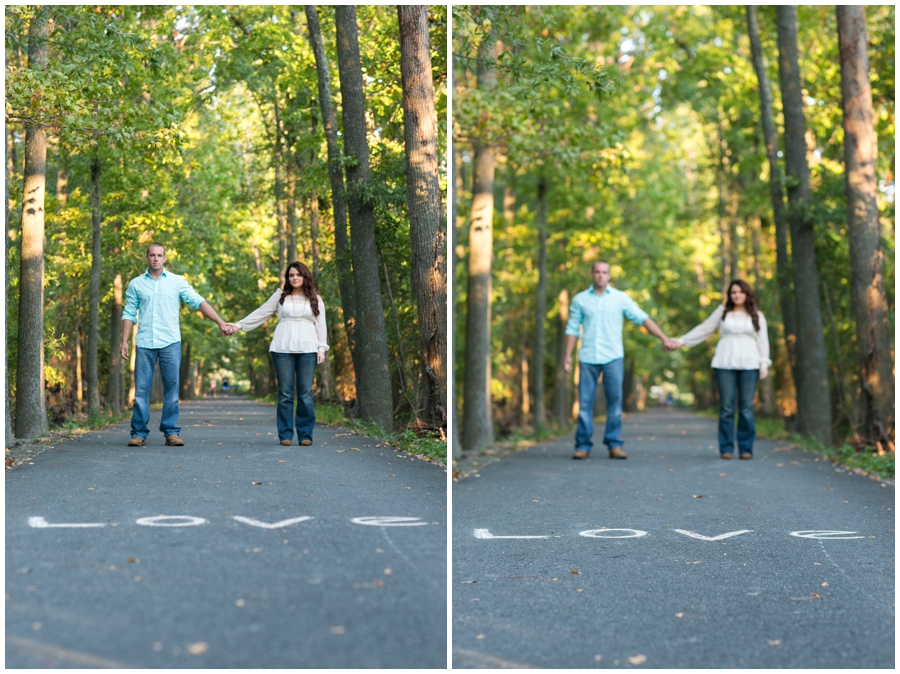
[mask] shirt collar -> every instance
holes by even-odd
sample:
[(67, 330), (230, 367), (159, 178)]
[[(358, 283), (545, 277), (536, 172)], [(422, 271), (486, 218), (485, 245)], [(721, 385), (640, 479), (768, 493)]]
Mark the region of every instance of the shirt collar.
[[(606, 288), (603, 294), (605, 295), (610, 293), (612, 287), (611, 284), (607, 284)], [(594, 285), (593, 284), (589, 287), (589, 291), (593, 294), (597, 295)]]
[[(153, 280), (153, 278), (149, 271), (149, 266), (145, 271), (144, 277), (145, 276)], [(164, 267), (160, 275), (160, 279), (161, 278), (167, 275), (167, 273), (165, 267)]]

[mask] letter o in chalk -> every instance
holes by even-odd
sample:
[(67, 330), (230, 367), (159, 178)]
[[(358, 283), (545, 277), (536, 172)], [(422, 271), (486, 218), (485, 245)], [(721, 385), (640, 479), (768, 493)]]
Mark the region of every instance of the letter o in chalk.
[[(204, 518), (189, 516), (166, 516), (162, 515), (151, 517), (141, 518), (135, 521), (137, 524), (145, 526), (164, 527), (174, 527), (195, 526), (203, 524), (208, 521)], [(168, 520), (181, 520), (179, 521), (170, 521)]]
[[(600, 529), (596, 530), (588, 530), (580, 532), (579, 535), (592, 538), (632, 538), (641, 537), (647, 535), (647, 532), (633, 529)], [(624, 535), (607, 535), (612, 532), (630, 532)]]
[(357, 524), (375, 526), (413, 526), (426, 525), (427, 523), (420, 520), (420, 518), (414, 517), (382, 516), (373, 516), (371, 517), (362, 517), (352, 518), (351, 522)]

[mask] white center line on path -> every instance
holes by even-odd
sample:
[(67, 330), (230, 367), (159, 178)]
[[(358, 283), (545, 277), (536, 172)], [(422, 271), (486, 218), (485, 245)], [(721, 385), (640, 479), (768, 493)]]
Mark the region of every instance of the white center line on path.
[(33, 528), (81, 528), (106, 527), (106, 523), (64, 523), (50, 524), (42, 517), (28, 517), (28, 525)]
[(537, 539), (550, 538), (546, 535), (540, 536), (517, 536), (513, 535), (503, 536), (495, 536), (490, 533), (488, 529), (475, 529), (474, 537), (481, 539)]

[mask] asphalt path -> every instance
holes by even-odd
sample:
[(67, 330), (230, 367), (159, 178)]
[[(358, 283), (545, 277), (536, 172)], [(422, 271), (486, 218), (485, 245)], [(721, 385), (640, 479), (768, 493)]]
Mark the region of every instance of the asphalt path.
[(610, 460), (602, 443), (588, 461), (572, 461), (572, 435), (505, 457), (453, 486), (452, 584), (454, 668), (554, 667), (559, 668), (894, 668), (894, 487), (835, 467), (820, 456), (759, 439), (753, 461), (719, 459), (715, 420), (668, 409), (626, 416), (623, 432), (627, 460)]
[[(391, 449), (376, 439), (350, 435), (346, 429), (318, 425), (312, 447), (280, 446), (275, 434), (275, 406), (222, 397), (181, 403), (182, 447), (166, 447), (161, 433), (153, 430), (145, 448), (128, 448), (128, 422), (57, 445), (6, 476), (6, 668), (213, 668), (446, 668), (447, 659), (447, 470)], [(151, 429), (159, 423), (159, 410), (151, 412)]]

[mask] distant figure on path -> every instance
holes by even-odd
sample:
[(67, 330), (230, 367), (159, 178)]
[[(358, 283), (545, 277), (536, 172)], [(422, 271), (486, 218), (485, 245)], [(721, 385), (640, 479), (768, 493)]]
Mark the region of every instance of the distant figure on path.
[(224, 377), (223, 379), (222, 386), (223, 394), (226, 398), (230, 388), (229, 379), (228, 377)]
[(765, 316), (758, 308), (752, 289), (744, 280), (734, 280), (730, 284), (726, 304), (718, 306), (711, 316), (676, 341), (681, 346), (692, 347), (702, 342), (717, 330), (721, 332), (712, 363), (720, 395), (720, 410), (718, 430), (719, 448), (722, 459), (732, 459), (735, 441), (734, 427), (735, 407), (737, 397), (738, 419), (737, 442), (741, 459), (752, 459), (755, 430), (753, 403), (758, 380), (766, 378), (771, 364)]
[[(276, 421), (280, 445), (290, 446), (296, 428), (300, 446), (311, 446), (315, 420), (312, 389), (316, 365), (324, 362), (328, 345), (324, 302), (306, 265), (295, 261), (288, 266), (284, 286), (276, 290), (264, 304), (236, 324), (227, 324), (226, 335), (241, 330), (247, 332), (260, 326), (277, 312), (278, 322), (269, 350), (274, 363), (278, 385), (278, 397)], [(298, 394), (295, 414), (295, 386)]]
[(165, 435), (165, 445), (183, 446), (184, 442), (179, 436), (181, 428), (177, 425), (179, 413), (179, 373), (181, 361), (181, 338), (179, 317), (180, 301), (184, 302), (218, 324), (223, 335), (226, 323), (183, 277), (167, 271), (164, 266), (166, 258), (164, 246), (154, 243), (147, 247), (146, 260), (149, 267), (145, 273), (131, 280), (127, 289), (122, 318), (122, 340), (120, 352), (123, 359), (128, 359), (129, 341), (134, 323), (139, 323), (136, 338), (135, 391), (129, 446), (143, 446), (149, 434), (149, 395), (157, 362), (159, 362), (164, 391), (164, 403), (159, 429)]
[(217, 380), (212, 378), (209, 389), (209, 394), (211, 394), (213, 398), (217, 397)]
[(592, 286), (576, 295), (571, 303), (569, 319), (566, 328), (566, 351), (564, 366), (566, 373), (571, 372), (573, 350), (579, 335), (579, 328), (583, 325), (582, 344), (579, 350), (579, 410), (573, 459), (588, 459), (593, 445), (593, 407), (599, 378), (602, 372), (607, 405), (607, 418), (603, 442), (609, 450), (609, 458), (626, 460), (627, 456), (622, 448), (624, 441), (620, 438), (622, 423), (622, 393), (624, 374), (624, 350), (622, 338), (623, 325), (625, 317), (660, 339), (669, 351), (677, 347), (675, 341), (667, 337), (654, 321), (625, 293), (610, 286), (610, 264), (602, 259), (592, 265)]

